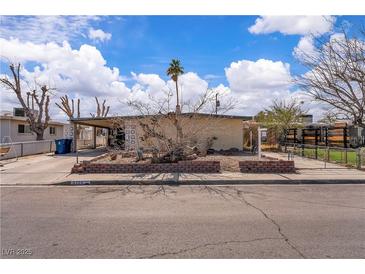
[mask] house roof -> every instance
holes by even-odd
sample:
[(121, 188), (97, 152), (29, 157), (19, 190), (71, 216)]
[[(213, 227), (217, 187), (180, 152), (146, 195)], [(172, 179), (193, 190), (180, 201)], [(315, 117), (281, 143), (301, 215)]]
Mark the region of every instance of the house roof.
[[(123, 116), (101, 117), (83, 117), (70, 119), (71, 122), (74, 122), (78, 124), (90, 126), (103, 127), (107, 128), (110, 127), (110, 124), (113, 119), (136, 119), (145, 117), (156, 116), (154, 115), (125, 115), (127, 116)], [(218, 118), (237, 119), (245, 121), (250, 120), (252, 120), (252, 116), (245, 116), (231, 115), (219, 114), (197, 113), (183, 113), (180, 115), (187, 117), (194, 115), (196, 116), (207, 117)], [(163, 116), (162, 113), (161, 116)]]
[[(16, 121), (27, 122), (27, 117), (16, 116), (10, 115), (0, 115), (0, 120), (9, 120)], [(63, 126), (67, 124), (65, 123), (54, 121), (50, 120), (52, 121), (49, 121), (49, 125), (58, 125)]]

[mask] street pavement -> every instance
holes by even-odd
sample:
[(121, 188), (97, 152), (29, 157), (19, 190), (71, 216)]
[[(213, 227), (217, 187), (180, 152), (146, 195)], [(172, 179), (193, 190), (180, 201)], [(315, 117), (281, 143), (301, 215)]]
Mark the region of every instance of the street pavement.
[(243, 186), (1, 186), (1, 258), (7, 258), (365, 258), (365, 185), (247, 185)]

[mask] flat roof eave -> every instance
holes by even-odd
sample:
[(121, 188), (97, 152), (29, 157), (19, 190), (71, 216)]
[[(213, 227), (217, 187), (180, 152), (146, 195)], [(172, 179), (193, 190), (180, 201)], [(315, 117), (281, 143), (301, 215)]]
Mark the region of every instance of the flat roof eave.
[[(147, 117), (153, 116), (155, 115), (126, 115), (124, 116), (118, 116), (98, 117), (87, 117), (73, 118), (69, 120), (72, 122), (77, 122), (96, 121), (102, 121), (116, 119), (131, 119)], [(213, 114), (201, 113), (197, 114), (191, 113), (183, 113), (180, 115), (184, 116), (199, 115), (197, 116), (210, 117), (222, 118), (235, 119), (248, 120), (252, 120), (252, 116), (243, 116), (235, 115), (217, 114)], [(163, 116), (162, 113), (161, 116)]]

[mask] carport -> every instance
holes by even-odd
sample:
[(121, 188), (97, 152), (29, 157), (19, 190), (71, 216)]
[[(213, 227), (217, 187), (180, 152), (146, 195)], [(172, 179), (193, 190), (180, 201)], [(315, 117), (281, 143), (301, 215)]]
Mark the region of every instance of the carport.
[(93, 140), (93, 148), (96, 148), (96, 136), (97, 128), (107, 129), (108, 130), (108, 134), (109, 136), (109, 132), (112, 127), (113, 123), (113, 119), (115, 119), (115, 117), (94, 117), (96, 118), (90, 117), (91, 118), (86, 117), (88, 118), (74, 118), (70, 120), (71, 123), (73, 127), (73, 133), (74, 131), (73, 138), (73, 152), (76, 152), (77, 144), (77, 134), (75, 134), (77, 131), (77, 127), (78, 125), (89, 126), (93, 128), (93, 132), (92, 136)]

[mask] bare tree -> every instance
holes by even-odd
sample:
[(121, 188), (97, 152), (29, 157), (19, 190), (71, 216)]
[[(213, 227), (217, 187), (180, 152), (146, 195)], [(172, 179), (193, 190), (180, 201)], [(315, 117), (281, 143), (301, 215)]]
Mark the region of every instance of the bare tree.
[[(152, 161), (157, 162), (175, 162), (181, 160), (193, 159), (199, 155), (205, 155), (207, 151), (213, 144), (216, 137), (207, 135), (208, 129), (218, 126), (214, 124), (217, 120), (214, 115), (215, 109), (208, 107), (214, 104), (211, 100), (215, 97), (215, 92), (209, 88), (196, 102), (184, 103), (183, 107), (187, 108), (189, 112), (176, 114), (176, 112), (171, 112), (169, 108), (171, 96), (157, 100), (150, 97), (149, 102), (144, 102), (137, 100), (132, 100), (128, 101), (128, 105), (138, 113), (137, 122), (142, 133), (138, 140), (154, 148)], [(222, 114), (234, 107), (232, 100), (228, 100), (222, 103), (220, 110)], [(177, 139), (173, 135), (174, 131), (178, 134)], [(121, 120), (118, 124), (122, 124), (125, 122)], [(212, 111), (208, 112), (209, 108)]]
[(332, 110), (328, 110), (330, 111), (325, 112), (322, 116), (318, 121), (320, 123), (330, 124), (334, 124), (338, 118), (338, 114), (334, 111)]
[[(36, 133), (36, 140), (43, 140), (44, 131), (48, 126), (50, 118), (49, 114), (50, 92), (51, 89), (45, 85), (39, 85), (40, 91), (36, 90), (38, 86), (37, 84), (36, 89), (26, 93), (26, 103), (23, 97), (22, 86), (22, 81), (20, 73), (21, 68), (21, 64), (19, 63), (17, 64), (10, 64), (9, 67), (12, 75), (12, 79), (10, 79), (6, 76), (0, 79), (0, 81), (6, 89), (11, 90), (15, 93), (19, 102), (24, 110), (32, 132)], [(31, 98), (31, 104), (29, 103)]]
[[(71, 104), (67, 95), (60, 97), (61, 103), (55, 103), (70, 119), (75, 118), (74, 116), (75, 112), (74, 99), (71, 99)], [(91, 113), (89, 114), (93, 117), (107, 117), (108, 114), (110, 109), (110, 106), (106, 106), (106, 100), (104, 100), (101, 106), (97, 97), (95, 97), (96, 103), (96, 114)], [(77, 99), (77, 118), (80, 118), (80, 99)]]
[[(74, 99), (71, 100), (71, 105), (67, 95), (60, 97), (61, 103), (62, 104), (55, 103), (58, 108), (59, 108), (71, 119), (75, 118), (74, 115), (75, 110), (74, 103)], [(77, 99), (77, 118), (80, 118), (80, 99)]]
[(99, 101), (97, 97), (95, 97), (96, 103), (96, 114), (89, 113), (93, 117), (107, 117), (108, 114), (110, 109), (110, 106), (105, 106), (106, 102), (105, 98), (101, 106), (100, 105)]
[(323, 102), (331, 106), (345, 117), (351, 119), (355, 125), (365, 126), (365, 50), (364, 31), (361, 31), (358, 37), (349, 37), (344, 29), (334, 38), (324, 39), (313, 37), (315, 46), (315, 50), (310, 53), (301, 52), (299, 61), (310, 70), (301, 76), (296, 78), (296, 83), (310, 94), (315, 100)]
[[(67, 95), (65, 95), (60, 97), (61, 102), (60, 103), (55, 103), (57, 107), (61, 109), (68, 117), (70, 119), (71, 119), (75, 118), (75, 110), (74, 99), (71, 99), (71, 104)], [(97, 97), (95, 97), (96, 103), (96, 114), (89, 113), (93, 117), (106, 117), (110, 109), (110, 106), (106, 106), (106, 100), (103, 101), (102, 105), (101, 107)], [(81, 118), (80, 109), (80, 100), (78, 97), (76, 106), (77, 110), (77, 114), (76, 118)], [(81, 131), (81, 126), (77, 124), (76, 132), (77, 130), (77, 135), (78, 137)], [(101, 134), (101, 129), (97, 129), (97, 134)]]

